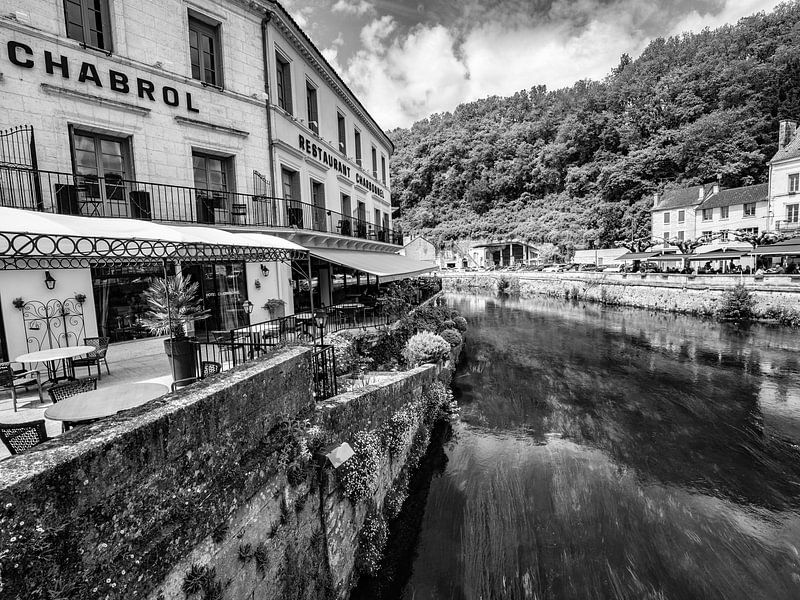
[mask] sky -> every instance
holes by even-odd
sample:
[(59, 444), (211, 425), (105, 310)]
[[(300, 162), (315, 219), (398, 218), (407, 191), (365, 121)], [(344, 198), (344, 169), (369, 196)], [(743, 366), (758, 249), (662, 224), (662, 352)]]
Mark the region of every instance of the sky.
[(778, 0), (409, 0), (283, 0), (283, 4), (384, 130), (407, 126), (436, 112), (452, 111), (458, 104), (494, 95), (506, 96), (540, 84), (556, 90), (582, 79), (603, 79), (617, 63), (624, 52), (636, 58), (652, 39), (734, 22), (758, 11), (770, 11)]

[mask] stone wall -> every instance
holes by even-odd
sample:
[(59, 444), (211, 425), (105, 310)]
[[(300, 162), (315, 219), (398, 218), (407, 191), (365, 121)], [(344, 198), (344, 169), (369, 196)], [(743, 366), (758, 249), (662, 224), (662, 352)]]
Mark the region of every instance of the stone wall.
[(335, 470), (313, 459), (301, 464), (288, 450), (293, 442), (315, 428), (324, 432), (329, 443), (349, 442), (358, 431), (378, 431), (398, 410), (419, 399), (438, 377), (449, 380), (451, 364), (426, 366), (380, 378), (380, 382), (315, 405), (312, 394), (311, 359), (308, 349), (295, 348), (176, 392), (138, 409), (72, 431), (0, 464), (0, 597), (12, 599), (147, 598), (151, 600), (289, 598), (295, 599), (346, 598), (355, 580), (360, 533), (369, 510), (382, 507), (387, 494), (421, 442), (427, 447), (425, 419), (419, 419), (405, 434), (400, 452), (380, 456), (372, 497), (356, 503), (345, 497)]
[(441, 274), (444, 291), (488, 290), (497, 292), (503, 286), (507, 292), (518, 293), (524, 297), (540, 294), (563, 298), (574, 298), (613, 304), (692, 314), (712, 314), (717, 307), (723, 292), (742, 282), (755, 295), (757, 315), (772, 309), (785, 308), (800, 309), (800, 276), (777, 276), (701, 275), (594, 273), (513, 273), (491, 272), (487, 273), (445, 273)]

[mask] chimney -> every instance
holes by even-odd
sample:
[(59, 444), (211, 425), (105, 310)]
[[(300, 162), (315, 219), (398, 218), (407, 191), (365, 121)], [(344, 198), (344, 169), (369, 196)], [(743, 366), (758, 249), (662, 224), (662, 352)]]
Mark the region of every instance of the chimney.
[(778, 150), (782, 150), (791, 143), (795, 136), (797, 126), (797, 122), (789, 120), (781, 120), (779, 123), (779, 135)]
[(698, 189), (698, 200), (702, 201), (704, 199), (705, 195), (705, 186), (701, 185)]
[(712, 195), (714, 195), (718, 194), (720, 190), (720, 186), (719, 183), (715, 183), (712, 187)]
[(658, 206), (660, 197), (658, 193), (654, 193), (653, 198), (653, 208), (655, 208)]

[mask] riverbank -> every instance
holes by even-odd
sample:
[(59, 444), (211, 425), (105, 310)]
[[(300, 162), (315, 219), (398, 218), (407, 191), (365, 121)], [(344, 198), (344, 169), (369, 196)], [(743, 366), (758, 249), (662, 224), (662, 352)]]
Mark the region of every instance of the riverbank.
[(756, 301), (755, 314), (763, 318), (772, 318), (776, 315), (800, 310), (800, 277), (780, 275), (771, 276), (703, 275), (596, 273), (528, 273), (481, 272), (477, 273), (440, 273), (444, 291), (483, 291), (516, 293), (523, 297), (541, 295), (697, 315), (714, 315), (724, 293), (739, 284), (745, 285)]

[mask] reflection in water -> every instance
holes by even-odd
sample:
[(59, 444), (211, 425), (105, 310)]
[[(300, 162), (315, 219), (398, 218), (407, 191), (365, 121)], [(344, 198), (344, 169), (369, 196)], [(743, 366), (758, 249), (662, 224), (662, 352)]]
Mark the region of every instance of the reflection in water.
[(446, 446), (448, 461), (444, 474), (431, 481), (411, 572), (384, 597), (412, 599), (544, 598), (763, 599), (800, 598), (800, 372), (798, 335), (761, 327), (745, 332), (688, 317), (565, 303), (543, 299), (520, 301), (475, 297), (450, 298), (470, 321), (464, 359), (454, 382), (462, 412), (453, 441)]

